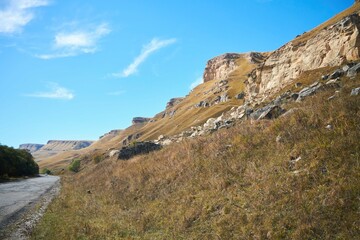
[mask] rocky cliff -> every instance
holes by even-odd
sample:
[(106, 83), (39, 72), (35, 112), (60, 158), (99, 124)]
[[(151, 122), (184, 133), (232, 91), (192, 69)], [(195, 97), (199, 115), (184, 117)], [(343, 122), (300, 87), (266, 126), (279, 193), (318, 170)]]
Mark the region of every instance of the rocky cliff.
[(45, 145), (41, 144), (22, 144), (19, 147), (19, 149), (21, 149), (27, 150), (31, 153), (35, 152), (42, 148)]
[(203, 81), (206, 82), (213, 80), (223, 80), (228, 78), (232, 72), (234, 72), (239, 66), (236, 60), (242, 59), (246, 59), (250, 62), (255, 64), (263, 62), (265, 59), (264, 53), (252, 52), (249, 53), (242, 54), (234, 53), (226, 53), (222, 55), (216, 57), (212, 59), (207, 62), (203, 76)]
[(360, 24), (360, 17), (358, 11), (331, 25), (313, 31), (300, 36), (293, 41), (286, 44), (269, 55), (261, 66), (260, 66), (251, 73), (247, 82), (247, 92), (250, 100), (255, 101), (261, 101), (293, 82), (296, 79), (304, 72), (320, 68), (338, 66), (346, 62), (350, 62), (359, 59), (360, 53), (360, 38), (359, 34)]

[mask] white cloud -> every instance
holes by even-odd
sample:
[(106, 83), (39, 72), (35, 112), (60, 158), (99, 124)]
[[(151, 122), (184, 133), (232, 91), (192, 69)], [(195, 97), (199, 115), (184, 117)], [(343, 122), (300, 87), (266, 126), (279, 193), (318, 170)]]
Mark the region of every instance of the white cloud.
[(70, 100), (74, 98), (75, 96), (71, 91), (65, 88), (60, 86), (56, 83), (52, 83), (48, 85), (50, 89), (48, 92), (39, 92), (30, 94), (26, 94), (26, 96), (31, 97), (44, 98), (57, 99)]
[(31, 10), (35, 8), (49, 5), (49, 0), (9, 0), (7, 5), (4, 9), (0, 10), (0, 33), (9, 34), (15, 33), (17, 32), (21, 32), (24, 26), (28, 24), (35, 16), (34, 12)]
[(98, 41), (103, 37), (111, 32), (110, 28), (109, 28), (108, 24), (105, 23), (98, 25), (95, 29), (91, 30), (81, 30), (69, 32), (63, 32), (57, 33), (54, 39), (54, 51), (49, 54), (44, 54), (35, 56), (42, 59), (49, 59), (76, 56), (80, 54), (95, 53), (98, 49)]
[(144, 46), (141, 52), (128, 67), (121, 72), (112, 74), (115, 77), (127, 77), (137, 72), (137, 70), (141, 63), (143, 63), (151, 54), (160, 49), (176, 42), (177, 41), (175, 38), (163, 40), (161, 40), (154, 38), (149, 43)]
[(203, 83), (203, 79), (204, 78), (200, 77), (195, 80), (195, 81), (191, 83), (190, 88), (191, 89), (193, 89), (200, 84)]

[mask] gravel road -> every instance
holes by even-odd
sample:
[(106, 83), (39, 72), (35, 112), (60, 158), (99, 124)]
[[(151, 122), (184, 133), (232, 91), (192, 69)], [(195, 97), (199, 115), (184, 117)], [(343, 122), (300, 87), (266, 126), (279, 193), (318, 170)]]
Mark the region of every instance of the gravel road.
[(46, 207), (57, 193), (59, 189), (59, 177), (53, 176), (44, 176), (33, 178), (3, 183), (0, 183), (0, 239), (26, 239), (25, 235), (30, 232), (33, 227), (45, 211)]

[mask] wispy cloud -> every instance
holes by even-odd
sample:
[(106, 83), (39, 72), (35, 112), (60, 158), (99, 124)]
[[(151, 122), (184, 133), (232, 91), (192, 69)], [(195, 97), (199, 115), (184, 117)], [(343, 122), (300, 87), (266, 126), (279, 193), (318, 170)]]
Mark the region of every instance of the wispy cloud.
[(75, 96), (71, 91), (63, 87), (62, 87), (56, 83), (50, 83), (49, 86), (49, 91), (45, 92), (38, 92), (30, 94), (26, 94), (25, 96), (31, 97), (44, 98), (57, 99), (70, 100), (74, 98)]
[(116, 77), (123, 78), (127, 77), (137, 72), (139, 66), (153, 53), (158, 50), (174, 43), (178, 40), (174, 39), (176, 38), (161, 40), (154, 38), (149, 43), (144, 46), (140, 54), (134, 60), (130, 65), (121, 72), (112, 74), (112, 76)]
[(26, 26), (35, 16), (33, 9), (35, 8), (49, 5), (49, 0), (9, 0), (5, 8), (0, 10), (0, 33), (7, 34), (11, 34), (21, 32), (24, 26)]
[(193, 89), (200, 84), (203, 83), (203, 79), (204, 78), (200, 77), (198, 78), (193, 82), (191, 84), (189, 88), (192, 89)]
[(47, 60), (48, 59), (68, 57), (75, 56), (82, 54), (93, 53), (98, 50), (98, 41), (103, 37), (111, 32), (111, 30), (107, 24), (103, 23), (90, 30), (79, 30), (68, 32), (60, 32), (55, 35), (53, 45), (53, 52), (49, 54), (36, 55), (36, 57)]

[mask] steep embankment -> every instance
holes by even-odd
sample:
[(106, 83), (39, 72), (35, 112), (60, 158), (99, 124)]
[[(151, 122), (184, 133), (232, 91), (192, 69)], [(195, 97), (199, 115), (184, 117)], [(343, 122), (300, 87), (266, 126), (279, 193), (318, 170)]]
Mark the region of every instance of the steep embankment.
[(352, 79), (342, 77), (340, 83), (342, 87), (329, 87), (299, 102), (294, 101), (282, 106), (290, 110), (284, 116), (274, 120), (253, 121), (244, 121), (229, 129), (223, 129), (211, 135), (189, 139), (171, 145), (158, 152), (136, 157), (128, 161), (120, 161), (115, 158), (104, 160), (96, 165), (93, 161), (83, 160), (82, 170), (74, 176), (65, 177), (61, 196), (52, 205), (34, 235), (34, 239), (50, 237), (61, 239), (76, 238), (101, 239), (105, 238), (114, 239), (357, 239), (360, 235), (359, 209), (360, 179), (359, 159), (360, 145), (358, 141), (360, 137), (360, 96), (351, 96), (352, 89), (360, 86), (360, 78)]

